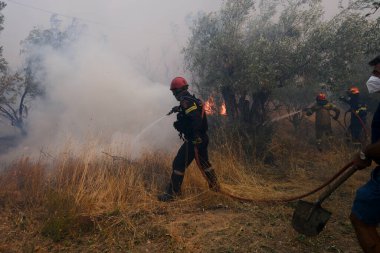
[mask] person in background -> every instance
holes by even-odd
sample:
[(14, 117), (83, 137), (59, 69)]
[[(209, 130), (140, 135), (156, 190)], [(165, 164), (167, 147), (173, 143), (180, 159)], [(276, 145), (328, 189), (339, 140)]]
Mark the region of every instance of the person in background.
[(344, 102), (350, 106), (350, 109), (345, 113), (351, 113), (350, 126), (349, 126), (351, 137), (352, 144), (356, 146), (360, 146), (363, 141), (363, 134), (366, 130), (367, 105), (360, 102), (360, 93), (359, 88), (355, 87), (351, 87), (351, 88), (347, 90), (347, 96), (340, 96), (340, 100)]
[(330, 111), (334, 111), (335, 115), (333, 117), (334, 120), (338, 120), (340, 114), (340, 110), (336, 106), (331, 103), (329, 103), (326, 97), (326, 94), (321, 92), (316, 97), (316, 102), (313, 106), (309, 108), (305, 108), (304, 110), (307, 116), (311, 116), (314, 112), (316, 115), (315, 120), (316, 142), (317, 147), (321, 152), (322, 148), (322, 141), (326, 138), (332, 135), (331, 121), (331, 117)]
[[(368, 182), (357, 190), (353, 204), (350, 217), (351, 222), (354, 228), (360, 245), (365, 253), (380, 253), (380, 237), (376, 227), (380, 225), (380, 141), (380, 103), (379, 103), (371, 124), (371, 143), (355, 156), (354, 161), (354, 165), (359, 169), (363, 169), (370, 166), (374, 161), (378, 166), (371, 172), (371, 177)], [(369, 62), (369, 65), (373, 67), (372, 75), (366, 84), (370, 94), (380, 92), (380, 55)]]

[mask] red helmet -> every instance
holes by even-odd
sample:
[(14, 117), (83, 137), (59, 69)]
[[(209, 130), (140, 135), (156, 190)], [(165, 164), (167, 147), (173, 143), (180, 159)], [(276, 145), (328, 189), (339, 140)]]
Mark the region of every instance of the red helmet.
[(188, 86), (188, 84), (186, 80), (182, 77), (177, 77), (173, 79), (170, 86), (170, 90), (174, 90), (187, 88)]
[(321, 92), (321, 93), (318, 94), (316, 98), (317, 101), (326, 101), (327, 99), (326, 98), (326, 94), (325, 94)]
[(358, 88), (356, 87), (351, 87), (349, 90), (350, 93), (353, 94), (359, 94), (360, 92)]

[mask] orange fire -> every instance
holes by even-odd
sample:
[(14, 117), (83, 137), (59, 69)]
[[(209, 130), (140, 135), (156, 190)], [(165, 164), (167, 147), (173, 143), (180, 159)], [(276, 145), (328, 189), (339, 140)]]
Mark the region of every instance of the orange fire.
[(211, 115), (215, 113), (215, 103), (213, 97), (211, 97), (206, 101), (205, 101), (204, 105), (205, 109), (205, 113), (208, 115)]
[(220, 109), (220, 115), (227, 116), (227, 112), (225, 102), (223, 102)]
[(221, 115), (226, 116), (227, 115), (226, 106), (224, 102), (222, 104), (219, 109), (218, 111), (218, 109), (214, 99), (211, 95), (204, 103), (205, 111), (206, 114), (208, 115), (212, 115), (217, 113)]

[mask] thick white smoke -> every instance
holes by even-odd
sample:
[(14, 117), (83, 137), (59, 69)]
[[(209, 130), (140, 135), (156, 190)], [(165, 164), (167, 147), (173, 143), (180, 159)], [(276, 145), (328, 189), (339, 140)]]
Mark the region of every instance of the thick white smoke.
[[(179, 138), (172, 126), (175, 117), (167, 117), (147, 129), (143, 129), (163, 116), (177, 103), (168, 88), (170, 79), (178, 75), (184, 75), (181, 51), (187, 40), (190, 16), (200, 12), (207, 12), (218, 9), (223, 1), (183, 0), (175, 1), (167, 0), (125, 1), (115, 0), (104, 2), (86, 0), (78, 2), (73, 0), (57, 1), (40, 0), (28, 1), (10, 1), (4, 12), (5, 18), (4, 30), (1, 34), (5, 57), (13, 68), (18, 68), (23, 60), (18, 56), (19, 44), (35, 26), (49, 28), (50, 11), (58, 13), (58, 18), (62, 19), (66, 24), (71, 22), (71, 17), (76, 17), (89, 28), (86, 34), (64, 51), (57, 51), (46, 48), (43, 52), (44, 60), (43, 65), (47, 74), (44, 84), (46, 88), (46, 96), (33, 102), (28, 119), (28, 136), (16, 150), (12, 149), (3, 158), (11, 159), (23, 154), (27, 155), (45, 153), (53, 154), (70, 142), (71, 149), (90, 142), (96, 142), (99, 150), (122, 152), (129, 148), (135, 157), (144, 149), (154, 150), (161, 149), (172, 150), (178, 147)], [(116, 149), (106, 149), (110, 145)]]
[[(46, 74), (43, 84), (46, 90), (46, 96), (33, 102), (33, 106), (28, 119), (28, 136), (22, 143), (17, 152), (11, 150), (11, 154), (25, 154), (38, 153), (42, 149), (51, 154), (58, 150), (69, 140), (75, 148), (84, 143), (96, 141), (100, 144), (99, 148), (113, 143), (120, 147), (130, 147), (135, 157), (142, 148), (151, 149), (164, 148), (177, 139), (176, 135), (171, 126), (172, 118), (167, 117), (141, 134), (139, 133), (147, 126), (164, 115), (177, 103), (170, 92), (168, 83), (152, 82), (136, 65), (130, 58), (121, 55), (102, 40), (96, 40), (88, 36), (83, 36), (63, 52), (46, 48), (43, 52), (43, 67)], [(134, 138), (140, 134), (139, 139)]]

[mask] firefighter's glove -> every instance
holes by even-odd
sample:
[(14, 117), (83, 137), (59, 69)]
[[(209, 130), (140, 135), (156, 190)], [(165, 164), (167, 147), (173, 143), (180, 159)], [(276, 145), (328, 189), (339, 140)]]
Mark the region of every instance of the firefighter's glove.
[(192, 141), (192, 142), (194, 145), (198, 145), (202, 143), (202, 139), (199, 137), (195, 137)]
[(372, 162), (371, 159), (367, 158), (364, 152), (362, 151), (361, 151), (355, 155), (353, 160), (354, 164), (358, 170), (361, 170), (370, 166)]
[(311, 116), (313, 114), (311, 110), (308, 108), (304, 108), (303, 111), (303, 113), (304, 111), (307, 116)]
[(181, 132), (180, 122), (179, 121), (175, 121), (173, 124), (173, 127), (179, 132)]
[(171, 115), (172, 113), (176, 113), (180, 111), (180, 106), (174, 106), (167, 114), (167, 115)]

